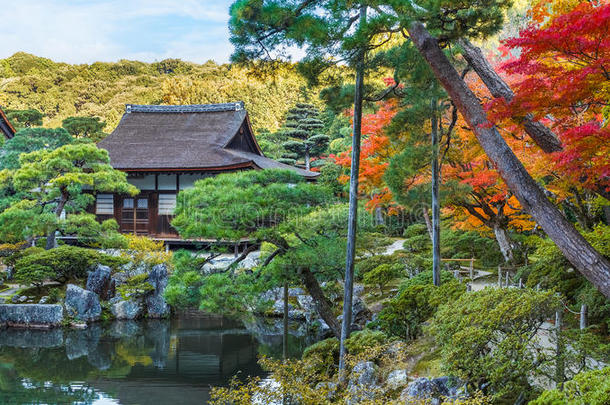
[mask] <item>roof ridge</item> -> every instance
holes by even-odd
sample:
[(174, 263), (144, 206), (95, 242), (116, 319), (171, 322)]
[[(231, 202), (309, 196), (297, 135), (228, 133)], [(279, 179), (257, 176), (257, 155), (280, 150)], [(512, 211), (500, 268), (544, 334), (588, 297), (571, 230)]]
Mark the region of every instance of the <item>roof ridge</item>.
[(126, 104), (126, 113), (140, 112), (141, 113), (187, 113), (210, 112), (239, 111), (244, 109), (244, 102), (242, 101), (228, 103), (208, 104), (176, 105), (148, 105)]

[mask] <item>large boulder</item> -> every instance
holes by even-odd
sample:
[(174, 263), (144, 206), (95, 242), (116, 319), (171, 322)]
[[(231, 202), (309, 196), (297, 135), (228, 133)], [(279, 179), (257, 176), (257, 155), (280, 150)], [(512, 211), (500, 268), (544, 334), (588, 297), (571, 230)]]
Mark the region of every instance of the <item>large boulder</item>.
[(145, 302), (146, 302), (147, 314), (149, 318), (163, 318), (169, 316), (170, 312), (170, 308), (162, 295), (151, 295), (146, 297)]
[(378, 377), (377, 372), (377, 368), (373, 362), (369, 361), (359, 361), (354, 367), (350, 376), (348, 387), (349, 396), (346, 403), (351, 405), (359, 403), (365, 400), (370, 400), (374, 398), (376, 392), (379, 388), (377, 383)]
[(63, 310), (61, 305), (33, 304), (2, 304), (0, 307), (0, 323), (12, 326), (43, 327), (51, 327), (60, 325), (63, 320)]
[(160, 318), (167, 317), (171, 311), (163, 296), (166, 287), (168, 283), (168, 272), (165, 264), (160, 264), (155, 266), (154, 266), (149, 275), (147, 280), (153, 288), (153, 291), (149, 295), (145, 297), (145, 301), (147, 313), (147, 316), (151, 318)]
[(395, 370), (389, 373), (386, 379), (385, 385), (388, 389), (392, 390), (396, 390), (405, 386), (408, 382), (408, 375), (406, 370), (402, 369), (403, 370)]
[(66, 294), (64, 306), (68, 315), (78, 320), (88, 322), (99, 320), (102, 311), (98, 295), (91, 291), (86, 290), (72, 284), (68, 284)]
[(89, 272), (86, 284), (86, 289), (95, 293), (103, 300), (108, 300), (115, 295), (115, 291), (116, 281), (112, 278), (110, 267), (98, 264), (94, 270)]
[(419, 378), (408, 384), (401, 394), (401, 400), (405, 401), (422, 400), (426, 400), (431, 404), (440, 404), (445, 399), (456, 399), (462, 396), (463, 389), (462, 391), (463, 382), (455, 378), (449, 377), (434, 378), (436, 379)]
[(141, 303), (137, 301), (132, 299), (126, 300), (121, 300), (112, 304), (111, 311), (115, 318), (119, 320), (132, 320), (136, 319), (140, 316), (142, 312), (142, 308)]

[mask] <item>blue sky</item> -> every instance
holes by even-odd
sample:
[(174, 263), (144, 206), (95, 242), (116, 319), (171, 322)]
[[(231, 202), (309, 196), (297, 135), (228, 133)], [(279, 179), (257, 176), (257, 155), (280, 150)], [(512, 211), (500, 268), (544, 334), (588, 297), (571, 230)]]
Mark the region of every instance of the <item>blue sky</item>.
[(202, 63), (206, 61), (227, 62), (232, 51), (227, 25), (229, 17), (228, 9), (233, 0), (0, 0), (0, 15), (3, 22), (0, 26), (0, 58), (5, 58), (20, 50), (57, 61), (72, 63), (91, 63), (97, 61), (116, 61), (120, 59), (130, 59), (150, 62), (167, 58), (175, 58)]

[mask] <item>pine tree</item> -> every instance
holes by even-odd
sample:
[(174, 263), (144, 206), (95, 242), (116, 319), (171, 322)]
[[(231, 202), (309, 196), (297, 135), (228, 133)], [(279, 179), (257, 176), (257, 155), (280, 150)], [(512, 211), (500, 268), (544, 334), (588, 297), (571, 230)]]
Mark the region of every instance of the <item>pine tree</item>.
[(319, 111), (314, 105), (299, 103), (288, 111), (285, 124), (282, 131), (283, 137), (290, 139), (281, 145), (289, 152), (284, 154), (280, 161), (287, 164), (295, 165), (298, 159), (303, 159), (306, 169), (309, 170), (311, 165), (310, 162), (311, 157), (316, 157), (324, 153), (331, 139), (326, 135), (318, 133), (324, 126)]

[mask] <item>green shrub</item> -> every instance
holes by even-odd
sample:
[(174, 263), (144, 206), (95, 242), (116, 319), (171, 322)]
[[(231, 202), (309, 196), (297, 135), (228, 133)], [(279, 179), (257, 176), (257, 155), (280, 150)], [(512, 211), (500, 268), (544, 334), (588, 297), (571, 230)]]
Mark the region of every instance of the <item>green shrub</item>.
[(600, 370), (596, 370), (577, 374), (572, 380), (565, 383), (562, 390), (556, 389), (544, 391), (536, 400), (529, 402), (529, 405), (607, 405), (610, 401), (610, 366)]
[(389, 339), (387, 335), (383, 332), (366, 329), (365, 330), (354, 332), (350, 336), (345, 342), (345, 346), (348, 353), (355, 356), (368, 352), (371, 349), (388, 343)]
[(339, 342), (337, 338), (330, 338), (316, 343), (306, 348), (303, 354), (302, 358), (306, 363), (314, 372), (316, 374), (320, 376), (320, 380), (329, 379), (332, 377), (336, 370), (339, 360)]
[(467, 289), (464, 285), (453, 279), (448, 282), (444, 282), (439, 288), (431, 285), (431, 276), (426, 284), (417, 279), (402, 289), (397, 296), (387, 302), (385, 306), (379, 314), (377, 324), (387, 334), (408, 340), (416, 338), (420, 335), (423, 323), (433, 316), (439, 306), (448, 302), (452, 302), (459, 298)]
[[(590, 324), (598, 324), (604, 328), (606, 334), (610, 329), (610, 301), (592, 286), (567, 260), (553, 242), (549, 239), (538, 239), (536, 243), (537, 248), (531, 258), (531, 264), (522, 268), (516, 277), (525, 279), (528, 287), (535, 288), (538, 284), (545, 289), (553, 289), (561, 293), (575, 309), (579, 309), (581, 304), (588, 304)], [(610, 258), (610, 226), (599, 224), (591, 231), (582, 235), (592, 244), (594, 248), (607, 258)]]
[(63, 299), (64, 295), (63, 291), (59, 288), (51, 288), (48, 293), (49, 298), (47, 302), (48, 304), (52, 304), (61, 302)]
[(541, 345), (540, 336), (536, 333), (543, 323), (552, 316), (561, 304), (553, 292), (545, 292), (526, 289), (499, 289), (487, 288), (480, 291), (464, 294), (455, 301), (441, 306), (432, 320), (427, 333), (434, 338), (440, 349), (442, 365), (445, 372), (465, 380), (475, 389), (484, 389), (491, 394), (495, 403), (514, 403), (521, 393), (531, 395), (533, 388), (530, 383), (540, 372), (549, 360)]
[[(428, 270), (419, 273), (401, 283), (399, 289), (401, 291), (413, 285), (425, 285), (433, 283), (433, 275), (432, 270)], [(455, 281), (455, 279), (452, 273), (445, 271), (441, 271), (441, 285)]]
[(144, 273), (128, 278), (124, 283), (117, 287), (117, 293), (124, 299), (134, 298), (138, 298), (146, 295), (153, 291), (154, 287), (148, 282), (148, 274)]
[(204, 282), (201, 270), (207, 259), (192, 255), (191, 251), (179, 250), (173, 254), (172, 259), (174, 270), (169, 278), (168, 285), (164, 294), (167, 302), (174, 308), (198, 308), (201, 301), (201, 296), (200, 289)]
[(50, 250), (44, 250), (37, 248), (30, 248), (18, 253), (20, 256), (15, 262), (15, 280), (23, 284), (29, 284), (40, 285), (45, 281), (50, 279), (62, 282), (87, 278), (87, 271), (97, 264), (109, 266), (115, 270), (126, 262), (123, 259), (103, 254), (90, 249), (82, 248), (74, 246), (63, 245)]
[(357, 280), (362, 280), (365, 274), (371, 271), (379, 266), (383, 264), (387, 264), (391, 265), (396, 264), (400, 264), (404, 267), (406, 264), (406, 255), (401, 252), (396, 252), (391, 255), (376, 255), (365, 258), (356, 263), (355, 270), (355, 276)]
[(399, 277), (404, 271), (404, 266), (400, 264), (383, 264), (378, 266), (372, 270), (364, 274), (363, 281), (365, 285), (373, 285), (378, 286), (382, 296), (384, 292), (383, 288), (391, 281)]

